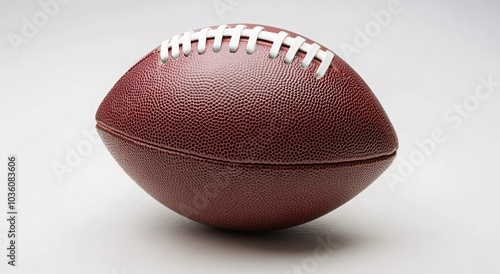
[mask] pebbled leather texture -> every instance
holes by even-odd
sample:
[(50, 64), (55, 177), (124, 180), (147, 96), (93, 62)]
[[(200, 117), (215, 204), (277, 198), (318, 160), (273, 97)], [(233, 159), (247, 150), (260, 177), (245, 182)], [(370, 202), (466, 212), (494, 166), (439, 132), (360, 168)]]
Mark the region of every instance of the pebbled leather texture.
[[(208, 39), (206, 52), (199, 55), (193, 42), (191, 54), (165, 63), (160, 62), (159, 47), (153, 50), (135, 65), (119, 80), (100, 105), (96, 115), (98, 131), (111, 153), (121, 166), (145, 191), (170, 208), (196, 221), (222, 228), (241, 230), (262, 230), (288, 227), (314, 219), (345, 203), (376, 179), (392, 163), (398, 146), (396, 134), (382, 107), (370, 89), (355, 71), (336, 55), (324, 78), (316, 79), (314, 75), (321, 61), (315, 60), (307, 70), (299, 67), (304, 54), (299, 52), (291, 64), (283, 63), (288, 47), (282, 47), (276, 60), (269, 58), (271, 43), (259, 41), (253, 54), (246, 54), (246, 39), (242, 38), (238, 49), (234, 54), (228, 50), (229, 38), (225, 38), (219, 53), (212, 50), (213, 40)], [(180, 206), (193, 201), (193, 197), (207, 186), (222, 181), (227, 185), (211, 200), (208, 194), (202, 195), (208, 204), (194, 214), (184, 213)], [(266, 27), (264, 30), (278, 32), (277, 28)]]

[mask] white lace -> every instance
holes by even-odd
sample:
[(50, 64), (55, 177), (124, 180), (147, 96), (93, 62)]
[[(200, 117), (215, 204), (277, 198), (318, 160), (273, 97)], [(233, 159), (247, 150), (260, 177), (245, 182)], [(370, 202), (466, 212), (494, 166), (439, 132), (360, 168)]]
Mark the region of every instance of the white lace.
[(308, 68), (315, 57), (321, 62), (315, 74), (316, 78), (322, 78), (326, 73), (334, 57), (333, 52), (321, 50), (320, 46), (315, 43), (311, 44), (307, 43), (305, 39), (299, 36), (295, 37), (290, 37), (288, 33), (282, 31), (278, 33), (264, 31), (262, 26), (257, 26), (252, 29), (247, 29), (245, 25), (238, 25), (234, 28), (230, 28), (226, 25), (221, 25), (216, 29), (206, 28), (195, 32), (191, 30), (183, 34), (174, 36), (171, 40), (166, 40), (162, 42), (160, 52), (161, 60), (164, 64), (169, 58), (169, 51), (171, 51), (172, 59), (175, 60), (180, 56), (180, 45), (182, 45), (182, 54), (187, 57), (191, 52), (191, 42), (199, 41), (197, 50), (200, 55), (206, 51), (206, 39), (214, 39), (213, 46), (214, 53), (220, 51), (223, 37), (231, 37), (229, 44), (229, 48), (230, 52), (236, 52), (239, 47), (241, 37), (248, 38), (246, 51), (249, 55), (255, 51), (257, 40), (269, 41), (273, 43), (268, 56), (273, 59), (277, 57), (282, 46), (286, 46), (289, 48), (284, 60), (286, 64), (290, 64), (299, 50), (306, 54), (301, 63), (302, 68)]

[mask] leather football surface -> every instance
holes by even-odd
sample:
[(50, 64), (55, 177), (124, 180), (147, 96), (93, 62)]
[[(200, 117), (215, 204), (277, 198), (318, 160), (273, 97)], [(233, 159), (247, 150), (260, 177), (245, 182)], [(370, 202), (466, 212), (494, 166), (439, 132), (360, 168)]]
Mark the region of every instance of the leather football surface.
[[(127, 174), (150, 195), (163, 204), (186, 217), (207, 225), (233, 230), (254, 231), (284, 228), (301, 224), (319, 217), (344, 204), (372, 183), (393, 162), (398, 146), (396, 134), (383, 108), (369, 87), (353, 69), (335, 54), (323, 77), (316, 77), (322, 62), (315, 57), (305, 69), (302, 64), (307, 52), (297, 51), (290, 63), (284, 61), (290, 46), (281, 45), (277, 57), (270, 58), (273, 42), (258, 39), (253, 42), (248, 37), (240, 36), (237, 51), (229, 47), (233, 37), (224, 36), (218, 49), (214, 50), (214, 38), (207, 38), (204, 53), (197, 52), (199, 41), (192, 41), (190, 54), (180, 53), (178, 58), (171, 58), (165, 62), (161, 59), (161, 47), (155, 48), (129, 70), (115, 85), (102, 102), (96, 114), (98, 132), (110, 152)], [(281, 29), (263, 26), (263, 30), (270, 33), (280, 33)], [(256, 43), (253, 52), (247, 53), (248, 43)], [(298, 34), (286, 31), (295, 40)], [(306, 38), (305, 43), (314, 44), (312, 40)], [(256, 26), (246, 24), (248, 30)]]

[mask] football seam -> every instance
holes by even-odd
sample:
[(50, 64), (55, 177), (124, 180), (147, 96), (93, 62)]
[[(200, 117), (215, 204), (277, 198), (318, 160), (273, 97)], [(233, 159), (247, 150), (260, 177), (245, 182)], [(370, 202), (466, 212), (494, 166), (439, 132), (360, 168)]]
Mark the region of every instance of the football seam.
[(252, 163), (232, 161), (230, 160), (215, 159), (181, 151), (169, 148), (162, 147), (145, 141), (134, 138), (109, 127), (101, 122), (98, 121), (96, 127), (114, 136), (136, 144), (149, 147), (158, 150), (164, 151), (168, 153), (176, 154), (187, 157), (191, 157), (199, 160), (212, 162), (222, 164), (243, 165), (247, 166), (289, 167), (312, 166), (325, 166), (334, 165), (351, 166), (384, 160), (393, 157), (397, 154), (397, 149), (389, 153), (364, 159), (336, 162), (310, 163)]
[(288, 32), (282, 31), (277, 33), (264, 30), (263, 26), (256, 26), (249, 30), (245, 24), (237, 24), (234, 28), (227, 25), (220, 25), (216, 29), (206, 28), (196, 31), (191, 30), (175, 36), (171, 39), (163, 41), (160, 46), (160, 58), (162, 63), (166, 63), (170, 59), (175, 60), (181, 56), (189, 56), (192, 51), (192, 42), (198, 42), (197, 53), (202, 55), (206, 50), (207, 40), (213, 40), (213, 52), (219, 52), (224, 38), (230, 38), (229, 46), (229, 50), (232, 54), (237, 51), (239, 47), (241, 39), (247, 39), (247, 45), (246, 50), (247, 54), (252, 54), (255, 50), (257, 41), (264, 41), (272, 43), (269, 54), (270, 59), (275, 59), (278, 55), (279, 51), (284, 47), (288, 49), (284, 60), (287, 65), (291, 63), (299, 51), (306, 54), (299, 66), (304, 69), (309, 67), (313, 60), (319, 60), (320, 64), (315, 73), (317, 79), (323, 78), (330, 67), (335, 54), (329, 50), (323, 48), (318, 44), (314, 42), (310, 43), (305, 38), (298, 36), (292, 37)]

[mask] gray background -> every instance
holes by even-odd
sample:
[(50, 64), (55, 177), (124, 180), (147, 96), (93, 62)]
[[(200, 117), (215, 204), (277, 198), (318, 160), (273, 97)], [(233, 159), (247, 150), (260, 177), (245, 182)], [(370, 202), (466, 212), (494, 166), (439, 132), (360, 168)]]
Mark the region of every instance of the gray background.
[[(500, 232), (499, 203), (500, 125), (499, 121), (500, 83), (493, 83), (488, 91), (482, 82), (500, 82), (500, 60), (499, 1), (400, 1), (402, 10), (383, 26), (376, 22), (372, 13), (386, 10), (390, 1), (229, 1), (93, 1), (73, 0), (61, 5), (49, 15), (37, 1), (0, 0), (0, 164), (5, 167), (8, 153), (19, 155), (19, 195), (20, 211), (18, 268), (8, 267), (5, 260), (6, 228), (4, 220), (0, 225), (0, 273), (92, 273), (96, 274), (179, 273), (500, 273)], [(372, 88), (385, 108), (398, 133), (401, 145), (398, 158), (388, 171), (364, 192), (334, 212), (307, 224), (286, 230), (257, 234), (232, 233), (216, 230), (188, 221), (153, 200), (125, 175), (95, 136), (93, 116), (99, 103), (119, 77), (140, 58), (162, 41), (189, 29), (234, 22), (249, 22), (276, 26), (302, 34), (328, 47), (350, 63)], [(0, 187), (1, 217), (5, 212), (6, 186)], [(36, 29), (24, 35), (21, 30), (38, 19)], [(360, 41), (358, 30), (365, 32), (371, 28), (371, 38)], [(442, 135), (433, 145), (428, 142), (437, 133)], [(65, 165), (65, 173), (56, 172), (53, 167)], [(218, 12), (214, 5), (227, 7), (225, 12)], [(456, 106), (466, 104), (461, 113)]]

